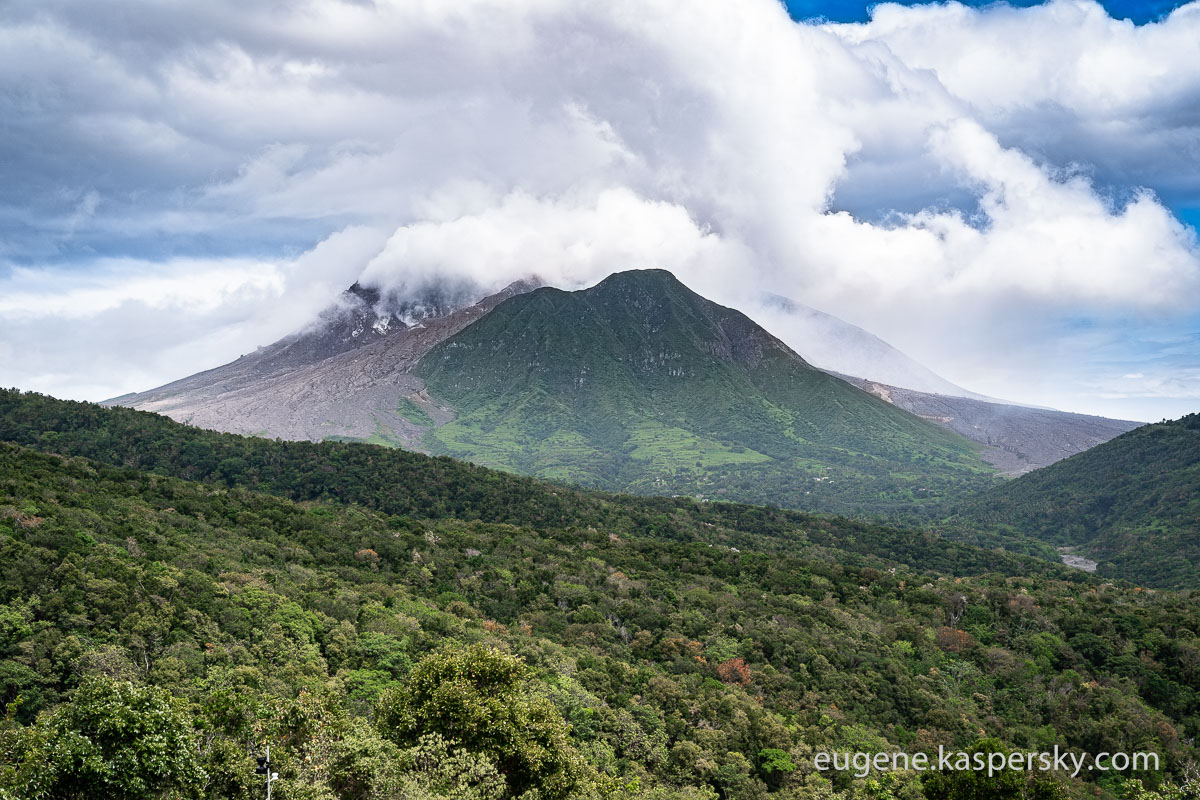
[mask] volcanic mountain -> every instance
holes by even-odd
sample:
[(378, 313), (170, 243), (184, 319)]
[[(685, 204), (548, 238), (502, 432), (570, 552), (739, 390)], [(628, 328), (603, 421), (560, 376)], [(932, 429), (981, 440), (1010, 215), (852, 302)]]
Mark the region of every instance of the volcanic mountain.
[[(444, 454), (516, 471), (617, 490), (736, 499), (808, 508), (888, 511), (986, 485), (993, 470), (979, 456), (1011, 475), (1047, 463), (1128, 430), (1133, 425), (1033, 409), (990, 414), (978, 400), (899, 389), (820, 370), (741, 313), (710, 303), (661, 270), (622, 272), (580, 293), (540, 288), (537, 279), (524, 280), (472, 305), (463, 293), (432, 289), (402, 300), (357, 283), (307, 329), (228, 364), (144, 393), (116, 398), (109, 403), (156, 411), (199, 427), (288, 439), (364, 441)], [(800, 348), (830, 355), (840, 342), (867, 354), (870, 374), (921, 374), (937, 388), (954, 387), (873, 336), (826, 314), (804, 338)]]
[(769, 294), (763, 297), (759, 321), (789, 341), (803, 343), (803, 355), (810, 364), (834, 374), (856, 376), (870, 381), (943, 396), (962, 397), (991, 402), (1003, 402), (973, 392), (951, 382), (873, 334), (840, 318), (779, 295)]
[(661, 269), (617, 273), (590, 289), (574, 292), (545, 288), (513, 298), (431, 350), (412, 372), (426, 383), (427, 393), (453, 410), (454, 420), (432, 428), (423, 441), (429, 450), (512, 471), (620, 491), (688, 494), (839, 511), (880, 511), (987, 484), (993, 475), (967, 440), (893, 406), (818, 369), (743, 314), (704, 299)]
[(235, 433), (303, 440), (341, 439), (369, 441), (418, 449), (425, 424), (449, 420), (449, 412), (434, 405), (423, 392), (423, 383), (409, 375), (409, 370), (433, 346), (478, 319), (507, 298), (533, 289), (539, 281), (533, 277), (513, 283), (499, 292), (473, 304), (432, 291), (403, 302), (387, 302), (379, 290), (355, 284), (313, 324), (302, 331), (233, 362), (142, 393), (121, 396), (106, 402), (161, 413), (198, 427)]

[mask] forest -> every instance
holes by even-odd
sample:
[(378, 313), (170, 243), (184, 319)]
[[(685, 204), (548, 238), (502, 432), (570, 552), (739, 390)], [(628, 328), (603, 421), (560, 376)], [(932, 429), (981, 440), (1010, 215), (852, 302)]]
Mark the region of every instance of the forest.
[[(938, 533), (751, 506), (587, 492), (371, 445), (283, 443), (200, 432), (148, 414), (5, 391), (0, 408), (0, 798), (250, 798), (266, 793), (255, 759), (270, 745), (275, 798), (603, 798), (848, 798), (955, 800), (962, 798), (1195, 798), (1200, 720), (1200, 606), (1193, 591), (1150, 590), (1065, 569), (1031, 552), (998, 551), (990, 540), (953, 541)], [(878, 773), (865, 777), (814, 768), (815, 754), (830, 751), (1043, 750), (1058, 746), (1082, 753), (1153, 751), (1162, 757), (1158, 771), (1079, 775), (1011, 773), (990, 782), (973, 774)]]
[(1000, 532), (1017, 532), (1056, 545), (1084, 548), (1100, 564), (1099, 575), (1162, 588), (1200, 589), (1200, 491), (1200, 414), (1190, 414), (1181, 418), (1142, 426), (1106, 443), (958, 503), (953, 509), (956, 518), (968, 525)]

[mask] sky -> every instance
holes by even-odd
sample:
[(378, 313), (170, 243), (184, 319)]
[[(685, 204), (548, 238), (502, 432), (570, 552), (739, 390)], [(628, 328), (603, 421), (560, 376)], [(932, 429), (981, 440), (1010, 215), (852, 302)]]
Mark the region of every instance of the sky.
[[(618, 269), (668, 268), (699, 292), (753, 315), (772, 294), (827, 311), (876, 334), (957, 384), (983, 394), (1074, 411), (1150, 421), (1200, 410), (1200, 0), (1185, 5), (1057, 0), (1038, 5), (882, 4), (762, 0), (459, 0), (208, 0), (204, 2), (10, 0), (0, 5), (0, 384), (93, 401), (148, 388), (231, 360), (303, 326), (355, 279), (405, 293), (442, 279), (493, 289), (533, 272), (565, 288), (583, 287)], [(782, 322), (776, 332), (803, 355), (805, 343)]]
[[(791, 17), (798, 21), (818, 20), (847, 23), (863, 23), (869, 21), (871, 9), (878, 3), (868, 3), (857, 0), (786, 0), (785, 5)], [(1111, 17), (1120, 20), (1127, 19), (1138, 25), (1159, 21), (1184, 3), (1173, 0), (1110, 0), (1101, 5)], [(976, 9), (994, 4), (995, 0), (973, 0), (963, 4)], [(1011, 6), (1026, 7), (1038, 5), (1034, 0), (1021, 0), (1007, 4)], [(905, 2), (904, 6), (919, 5), (913, 2)]]

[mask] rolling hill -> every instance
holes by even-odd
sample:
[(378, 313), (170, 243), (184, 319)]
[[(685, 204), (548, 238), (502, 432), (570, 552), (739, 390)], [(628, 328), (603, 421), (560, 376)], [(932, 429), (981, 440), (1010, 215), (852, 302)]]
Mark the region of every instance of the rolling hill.
[(972, 523), (1020, 531), (1097, 562), (1097, 575), (1131, 580), (1144, 585), (1200, 588), (1200, 413), (1176, 420), (1143, 426), (1087, 451), (1021, 477), (964, 503), (958, 515)]

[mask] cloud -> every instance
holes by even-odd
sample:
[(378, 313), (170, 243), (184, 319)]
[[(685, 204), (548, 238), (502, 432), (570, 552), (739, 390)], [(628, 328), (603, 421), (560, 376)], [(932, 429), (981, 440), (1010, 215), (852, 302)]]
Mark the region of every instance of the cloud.
[(995, 138), (974, 121), (961, 120), (930, 131), (929, 146), (940, 162), (975, 188), (979, 208), (973, 220), (959, 211), (928, 210), (899, 217), (896, 225), (862, 223), (845, 213), (812, 215), (808, 241), (821, 248), (820, 262), (833, 266), (836, 277), (820, 289), (833, 303), (848, 290), (883, 307), (909, 294), (986, 305), (996, 298), (1018, 299), (1028, 303), (1102, 308), (1115, 306), (1165, 310), (1193, 308), (1200, 297), (1200, 261), (1195, 232), (1181, 223), (1148, 192), (1141, 192), (1121, 208), (1112, 208), (1082, 175), (1050, 175), (1021, 152), (1001, 147)]
[(5, 334), (0, 338), (0, 371), (6, 383), (62, 396), (104, 399), (182, 377), (207, 366), (224, 363), (254, 349), (255, 343), (271, 342), (303, 326), (355, 279), (363, 264), (384, 245), (386, 233), (356, 226), (339, 232), (294, 259), (273, 261), (176, 259), (164, 263), (112, 258), (92, 264), (83, 275), (76, 269), (13, 269), (0, 283), (0, 320)]
[(1110, 17), (1101, 5), (1083, 0), (1054, 0), (1043, 5), (1025, 8), (997, 5), (981, 11), (955, 2), (912, 6), (883, 3), (875, 6), (869, 23), (828, 26), (847, 42), (879, 42), (911, 69), (932, 71), (947, 92), (993, 119), (1045, 106), (1059, 106), (1082, 118), (1134, 120), (1166, 110), (1178, 113), (1197, 96), (1195, 59), (1200, 57), (1200, 7), (1193, 3), (1178, 8), (1163, 21), (1140, 26)]
[(450, 279), (477, 285), (481, 293), (496, 291), (515, 278), (534, 274), (552, 285), (570, 289), (581, 288), (621, 269), (658, 267), (686, 277), (698, 288), (722, 286), (731, 267), (748, 265), (753, 254), (699, 226), (680, 205), (649, 201), (621, 187), (583, 198), (547, 200), (516, 191), (480, 212), (400, 227), (362, 273), (363, 282), (403, 289)]
[(1183, 5), (1162, 21), (1139, 26), (1109, 17), (1100, 4), (1078, 0), (1054, 0), (1039, 6), (1019, 8), (998, 4), (981, 11), (955, 3), (906, 7), (889, 3), (875, 6), (869, 24), (828, 26), (843, 40), (861, 48), (882, 49), (913, 72), (925, 72), (1005, 145), (1022, 149), (1048, 165), (1062, 167), (1076, 164), (1093, 173), (1099, 183), (1110, 186), (1149, 185), (1171, 200), (1200, 206), (1200, 163), (1197, 159), (1200, 96), (1200, 2)]
[[(1200, 305), (1200, 245), (1163, 201), (1200, 195), (1200, 2), (1185, 6), (1160, 23), (1138, 27), (1112, 20), (1092, 1), (1056, 0), (1036, 8), (880, 5), (866, 25), (796, 25), (774, 0), (576, 3), (565, 0), (465, 0), (459, 3), (227, 2), (166, 6), (141, 0), (115, 0), (102, 9), (58, 0), (16, 0), (0, 12), (0, 114), (13, 122), (0, 133), (0, 159), (14, 170), (0, 191), (0, 258), (8, 260), (9, 303), (0, 305), (6, 340), (45, 337), (35, 353), (0, 349), (0, 366), (32, 385), (90, 397), (149, 385), (217, 363), (294, 328), (357, 276), (397, 289), (449, 274), (491, 288), (532, 272), (573, 287), (629, 266), (664, 266), (713, 298), (754, 312), (764, 292), (790, 296), (875, 332), (961, 384), (985, 393), (1088, 408), (1101, 372), (1081, 374), (1080, 339), (1063, 335), (1064, 320), (1085, 318), (1106, 331), (1166, 319), (1190, 326)], [(52, 330), (56, 314), (92, 331), (84, 345)], [(1128, 367), (1102, 374), (1115, 387), (1145, 351), (1115, 348)], [(107, 380), (87, 364), (139, 363)], [(1162, 395), (1176, 384), (1164, 379), (1148, 387)], [(1173, 381), (1192, 381), (1175, 358)], [(52, 380), (30, 364), (55, 364)]]

